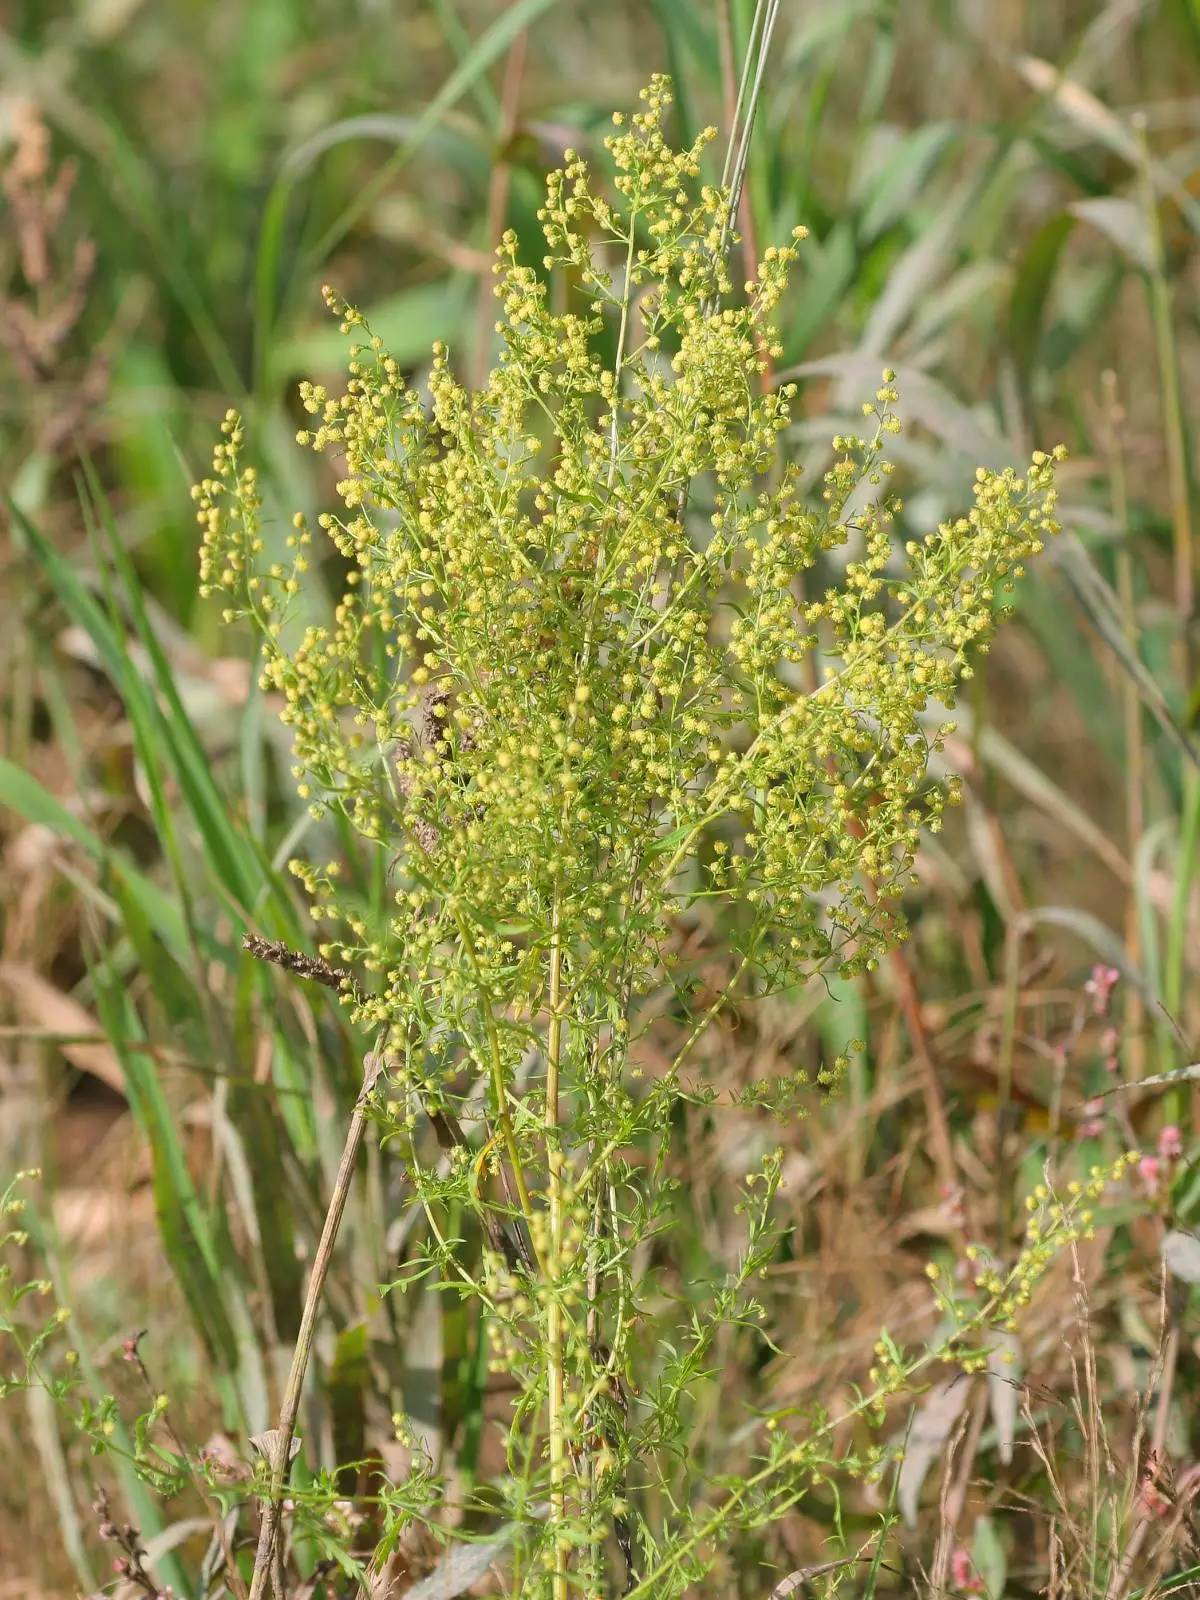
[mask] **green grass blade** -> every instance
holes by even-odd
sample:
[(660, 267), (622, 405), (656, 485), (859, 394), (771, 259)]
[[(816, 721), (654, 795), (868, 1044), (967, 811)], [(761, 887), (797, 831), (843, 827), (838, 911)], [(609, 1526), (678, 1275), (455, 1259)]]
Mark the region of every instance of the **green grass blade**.
[(416, 153), (443, 116), (470, 90), (475, 82), (507, 49), (517, 35), (551, 7), (553, 0), (514, 0), (479, 37), (434, 97), (417, 117), (412, 133), (320, 238), (311, 255), (314, 262), (322, 262), (378, 198), (396, 175)]
[[(161, 890), (119, 851), (108, 845), (28, 773), (5, 758), (0, 757), (0, 802), (31, 822), (37, 823), (77, 845), (94, 861), (119, 878), (139, 913), (156, 931), (177, 959), (186, 956), (188, 948), (186, 931), (178, 904)], [(215, 942), (207, 938), (203, 941), (206, 957), (220, 959), (221, 953)]]
[(104, 964), (92, 968), (99, 1017), (122, 1065), (130, 1107), (148, 1145), (152, 1161), (154, 1197), (159, 1226), (168, 1259), (211, 1355), (225, 1373), (233, 1373), (237, 1366), (237, 1349), (231, 1322), (226, 1312), (224, 1287), (234, 1282), (226, 1276), (231, 1264), (220, 1247), (191, 1178), (179, 1133), (153, 1063), (144, 1052), (127, 1048), (127, 1040), (142, 1040), (142, 1031), (123, 985)]

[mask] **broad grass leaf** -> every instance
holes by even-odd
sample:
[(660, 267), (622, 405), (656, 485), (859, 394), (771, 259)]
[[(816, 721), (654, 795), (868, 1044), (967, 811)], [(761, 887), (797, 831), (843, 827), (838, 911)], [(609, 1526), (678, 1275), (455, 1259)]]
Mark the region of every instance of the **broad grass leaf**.
[(368, 1355), (366, 1322), (360, 1322), (341, 1330), (337, 1336), (332, 1360), (326, 1377), (335, 1459), (339, 1462), (355, 1462), (363, 1457), (366, 1425), (365, 1408), (371, 1378)]
[[(782, 330), (786, 359), (794, 361), (813, 344), (840, 307), (855, 273), (857, 258), (853, 228), (849, 222), (839, 220), (819, 243), (811, 240), (806, 243), (802, 264), (804, 275), (804, 293), (784, 323)], [(872, 362), (873, 385), (878, 382), (877, 362)]]
[(1200, 232), (1200, 206), (1185, 186), (1166, 165), (1150, 157), (1143, 149), (1137, 136), (1121, 117), (1081, 84), (1063, 73), (1051, 63), (1033, 56), (1018, 56), (1013, 64), (1034, 90), (1056, 106), (1066, 119), (1087, 136), (1120, 156), (1134, 169), (1145, 169), (1155, 189), (1161, 193), (1170, 195), (1195, 231)]
[[(996, 1431), (998, 1454), (1001, 1462), (1006, 1466), (1012, 1462), (1016, 1422), (1018, 1412), (1020, 1380), (1020, 1344), (1016, 1334), (1001, 1330), (995, 1336), (993, 1345), (988, 1354), (987, 1384), (990, 1415)], [(1001, 1586), (990, 1591), (997, 1596), (1003, 1591)]]
[(982, 174), (969, 171), (939, 206), (934, 220), (902, 255), (889, 274), (887, 284), (871, 311), (859, 345), (863, 353), (881, 356), (888, 352), (913, 311), (940, 283), (985, 183), (989, 168)]
[(39, 1384), (27, 1388), (24, 1393), (25, 1405), (41, 1471), (41, 1482), (55, 1509), (63, 1549), (85, 1590), (91, 1591), (96, 1586), (73, 1485), (73, 1472), (63, 1448), (55, 1404), (48, 1390)]
[[(460, 335), (472, 301), (472, 285), (462, 275), (413, 286), (363, 310), (371, 329), (397, 361), (406, 366), (428, 359), (433, 336), (452, 342)], [(324, 326), (276, 343), (269, 357), (271, 383), (283, 382), (298, 373), (329, 372), (344, 363), (347, 341), (336, 325)]]
[[(217, 794), (206, 756), (189, 742), (181, 729), (175, 735), (140, 675), (132, 666), (117, 619), (107, 614), (74, 569), (34, 525), (15, 511), (26, 535), (67, 612), (93, 639), (107, 674), (124, 701), (134, 735), (135, 747), (150, 791), (155, 823), (166, 847), (184, 898), (188, 897), (177, 853), (172, 850), (176, 830), (166, 804), (163, 769), (164, 757), (173, 767), (189, 799), (200, 812), (196, 819), (219, 878), (232, 895), (240, 898), (246, 894), (244, 851), (232, 830), (227, 805)], [(178, 711), (189, 731), (186, 716), (179, 704)]]
[(1052, 548), (1051, 559), (1082, 608), (1127, 676), (1133, 681), (1143, 701), (1178, 752), (1200, 770), (1200, 752), (1177, 722), (1162, 690), (1126, 637), (1117, 596), (1090, 558), (1086, 549), (1074, 535), (1065, 532)]
[[(983, 465), (998, 469), (1011, 464), (1016, 454), (1007, 440), (985, 427), (939, 380), (911, 365), (898, 364), (893, 367), (908, 419), (924, 427), (975, 465)], [(780, 372), (776, 381), (783, 382), (817, 376), (828, 376), (837, 379), (839, 394), (852, 390), (869, 395), (879, 383), (879, 362), (874, 355), (860, 351), (815, 358)]]
[(1148, 1004), (1157, 1005), (1159, 998), (1157, 987), (1145, 970), (1133, 961), (1121, 939), (1096, 916), (1077, 907), (1042, 906), (1033, 908), (1027, 915), (1033, 923), (1060, 927), (1074, 934), (1090, 947), (1103, 962), (1115, 967), (1139, 989)]
[(485, 1541), (451, 1546), (439, 1560), (433, 1571), (406, 1592), (406, 1600), (453, 1600), (469, 1592), (485, 1577), (496, 1562), (504, 1556), (516, 1530), (515, 1524), (508, 1524), (495, 1536)]
[(1168, 1271), (1175, 1277), (1189, 1284), (1200, 1284), (1200, 1237), (1192, 1233), (1176, 1229), (1168, 1232), (1163, 1240), (1162, 1259)]
[(80, 1071), (87, 1073), (121, 1095), (125, 1094), (125, 1080), (120, 1063), (111, 1045), (101, 1039), (92, 1041), (101, 1030), (96, 1018), (75, 999), (48, 981), (32, 967), (20, 963), (0, 962), (0, 987), (8, 990), (18, 1015), (26, 1022), (60, 1037), (58, 1047), (65, 1058)]
[(0, 756), (0, 803), (31, 822), (45, 827), (58, 836), (71, 840), (96, 861), (104, 861), (109, 848), (66, 806), (27, 771), (5, 757)]
[(1009, 345), (1020, 372), (1027, 381), (1038, 357), (1047, 304), (1064, 247), (1075, 225), (1075, 218), (1068, 212), (1062, 212), (1043, 223), (1026, 249), (1019, 264), (1009, 304), (1008, 325)]
[(257, 1337), (251, 1324), (242, 1273), (226, 1228), (208, 1210), (194, 1185), (177, 1123), (154, 1063), (145, 1052), (127, 1045), (142, 1042), (140, 1024), (122, 982), (105, 964), (91, 969), (100, 1018), (123, 1067), (128, 1100), (150, 1150), (156, 1211), (167, 1257), (218, 1369), (218, 1386), (249, 1427), (261, 1426), (267, 1411), (266, 1379)]
[(1200, 1081), (1200, 1063), (1194, 1063), (1174, 1070), (1148, 1076), (1134, 1081), (1117, 1084), (1101, 1092), (1096, 1098), (1105, 1098), (1111, 1095), (1131, 1091), (1139, 1092), (1148, 1088), (1161, 1087), (1169, 1087), (1180, 1083)]
[(1099, 230), (1139, 269), (1148, 273), (1154, 270), (1153, 242), (1149, 235), (1143, 210), (1135, 201), (1121, 196), (1096, 196), (1072, 202), (1068, 209), (1077, 217)]
[(942, 1381), (928, 1392), (912, 1421), (898, 1478), (897, 1499), (905, 1524), (915, 1528), (918, 1518), (918, 1504), (921, 1488), (930, 1469), (941, 1454), (967, 1402), (971, 1385), (960, 1373)]
[[(111, 847), (26, 771), (7, 759), (0, 756), (0, 802), (26, 819), (79, 846), (92, 859), (120, 878), (142, 913), (151, 923), (177, 958), (186, 956), (188, 948), (186, 932), (178, 903), (160, 889), (119, 852)], [(219, 947), (202, 935), (200, 941), (207, 955), (220, 960)]]
[(313, 264), (324, 260), (380, 195), (395, 176), (421, 147), (446, 114), (506, 51), (517, 36), (551, 6), (554, 0), (513, 0), (477, 38), (473, 45), (431, 100), (417, 115), (408, 137), (323, 234), (310, 255)]
[[(975, 755), (1032, 804), (1036, 806), (1092, 853), (1123, 883), (1131, 883), (1133, 874), (1132, 866), (1115, 843), (1070, 796), (1057, 786), (1046, 772), (988, 723), (977, 730), (969, 707), (960, 704), (953, 715), (959, 731), (946, 742), (947, 768), (961, 773), (971, 771)], [(922, 722), (934, 726), (940, 719), (930, 716)]]
[[(298, 922), (291, 902), (252, 838), (236, 825), (227, 797), (221, 793), (213, 776), (211, 758), (200, 741), (181, 696), (170, 663), (151, 624), (142, 589), (114, 523), (101, 485), (89, 463), (85, 464), (94, 507), (103, 524), (113, 565), (119, 575), (137, 634), (149, 657), (163, 709), (150, 702), (158, 716), (158, 732), (166, 760), (183, 794), (214, 869), (220, 866), (225, 887), (241, 906), (256, 910), (260, 920), (269, 920), (274, 930), (295, 939)], [(110, 607), (114, 622), (120, 622), (115, 607)]]
[(972, 1543), (972, 1562), (984, 1585), (989, 1600), (1000, 1600), (1004, 1593), (1007, 1576), (1007, 1560), (997, 1524), (994, 1518), (983, 1514), (976, 1520)]
[(858, 202), (861, 208), (859, 223), (860, 239), (871, 242), (906, 214), (943, 154), (959, 135), (956, 125), (949, 122), (930, 122), (895, 140), (882, 160), (874, 164), (869, 172), (860, 176)]
[(202, 1517), (180, 1518), (145, 1542), (146, 1555), (151, 1566), (158, 1563), (164, 1555), (185, 1543), (212, 1532), (213, 1524), (208, 1518)]

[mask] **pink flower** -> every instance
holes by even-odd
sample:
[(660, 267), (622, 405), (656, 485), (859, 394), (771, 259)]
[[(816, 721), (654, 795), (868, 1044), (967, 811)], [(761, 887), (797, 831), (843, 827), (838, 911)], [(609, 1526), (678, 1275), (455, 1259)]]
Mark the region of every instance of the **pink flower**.
[(1153, 1155), (1143, 1155), (1138, 1163), (1137, 1170), (1150, 1196), (1157, 1194), (1160, 1182), (1161, 1170), (1159, 1158)]
[(1159, 1157), (1165, 1161), (1172, 1161), (1180, 1158), (1183, 1150), (1181, 1130), (1176, 1124), (1170, 1124), (1163, 1127), (1159, 1133), (1157, 1147)]
[(1102, 1017), (1108, 1014), (1112, 991), (1120, 977), (1119, 969), (1098, 964), (1093, 967), (1091, 975), (1084, 985), (1084, 992), (1091, 997), (1093, 1013), (1097, 1016)]
[(969, 1551), (962, 1545), (958, 1545), (953, 1551), (951, 1559), (951, 1574), (953, 1587), (962, 1592), (970, 1594), (982, 1593), (984, 1588), (983, 1581), (975, 1571)]

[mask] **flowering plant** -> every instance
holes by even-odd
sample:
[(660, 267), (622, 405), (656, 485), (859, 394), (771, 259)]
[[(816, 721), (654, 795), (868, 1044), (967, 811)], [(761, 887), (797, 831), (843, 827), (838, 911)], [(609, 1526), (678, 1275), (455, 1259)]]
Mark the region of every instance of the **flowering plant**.
[[(681, 151), (664, 134), (670, 85), (656, 77), (638, 114), (605, 141), (617, 174), (611, 201), (572, 151), (547, 183), (542, 271), (520, 263), (511, 232), (497, 252), (500, 361), (478, 392), (463, 387), (437, 345), (424, 394), (411, 385), (357, 311), (325, 292), (352, 341), (344, 394), (304, 384), (305, 445), (339, 458), (341, 510), (318, 521), (348, 570), (344, 596), (328, 623), (297, 632), (287, 602), (303, 585), (315, 535), (298, 516), (288, 564), (264, 564), (260, 501), (238, 417), (227, 417), (210, 476), (198, 486), (203, 585), (262, 630), (265, 687), (280, 692), (294, 741), (296, 782), (317, 818), (336, 810), (383, 856), (394, 891), (386, 920), (370, 920), (334, 861), (294, 861), (348, 1005), (377, 1038), (369, 1108), (404, 1163), (424, 1219), (425, 1252), (417, 1263), (484, 1307), (495, 1363), (517, 1379), (501, 1493), (523, 1536), (517, 1551), (561, 1598), (575, 1582), (601, 1593), (612, 1530), (634, 1584), (676, 1537), (643, 1511), (652, 1486), (689, 1505), (682, 1449), (689, 1378), (707, 1361), (716, 1328), (756, 1318), (752, 1281), (775, 1249), (773, 1156), (747, 1185), (747, 1249), (698, 1314), (681, 1290), (683, 1336), (666, 1352), (640, 1334), (652, 1293), (648, 1247), (671, 1206), (664, 1161), (679, 1100), (708, 1093), (683, 1079), (685, 1058), (740, 985), (759, 993), (828, 971), (859, 973), (902, 931), (896, 911), (923, 827), (936, 828), (955, 786), (930, 783), (927, 768), (949, 725), (929, 725), (929, 707), (947, 707), (1001, 614), (1004, 591), (1054, 528), (1053, 457), (1038, 453), (1025, 474), (978, 472), (972, 509), (896, 553), (887, 441), (900, 427), (891, 372), (864, 408), (865, 434), (834, 438), (834, 461), (811, 496), (781, 451), (796, 388), (769, 382), (776, 314), (803, 234), (770, 251), (736, 294), (729, 265), (730, 193), (699, 180), (708, 131)], [(719, 912), (736, 960), (720, 993), (699, 992), (680, 953), (679, 927)], [(682, 1048), (647, 1090), (631, 1078), (631, 1051), (665, 989), (685, 1023)], [(786, 1112), (794, 1085), (763, 1086), (762, 1097)], [(654, 1592), (675, 1593), (688, 1562)]]

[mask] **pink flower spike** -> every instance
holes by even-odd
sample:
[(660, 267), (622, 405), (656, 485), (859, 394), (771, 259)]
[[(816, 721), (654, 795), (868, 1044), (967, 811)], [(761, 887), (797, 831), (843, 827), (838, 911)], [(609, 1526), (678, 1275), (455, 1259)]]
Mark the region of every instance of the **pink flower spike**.
[(1151, 1155), (1143, 1155), (1138, 1163), (1137, 1171), (1149, 1194), (1153, 1196), (1158, 1192), (1160, 1177), (1160, 1162), (1157, 1156)]
[(1120, 977), (1120, 971), (1114, 967), (1097, 964), (1092, 970), (1091, 975), (1084, 985), (1084, 992), (1090, 996), (1094, 1015), (1101, 1017), (1108, 1015), (1111, 994)]

